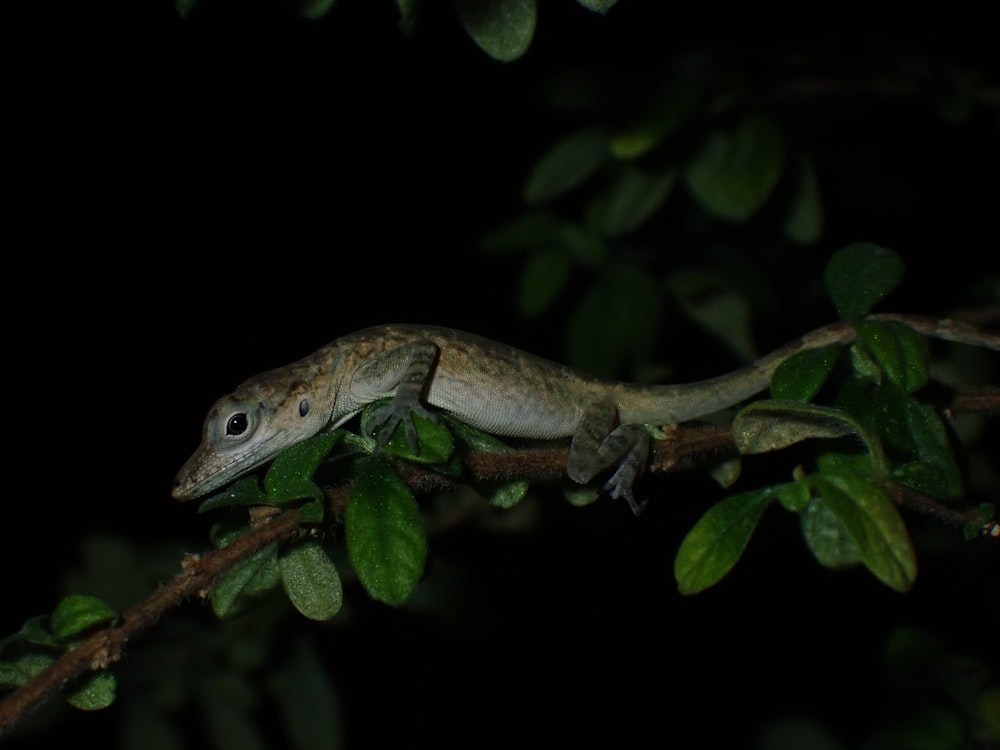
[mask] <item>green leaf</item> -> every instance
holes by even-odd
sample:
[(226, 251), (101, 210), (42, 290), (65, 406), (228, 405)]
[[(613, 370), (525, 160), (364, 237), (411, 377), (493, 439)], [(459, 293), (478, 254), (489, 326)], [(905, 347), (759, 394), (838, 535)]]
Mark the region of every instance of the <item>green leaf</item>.
[(284, 747), (299, 750), (337, 750), (344, 747), (343, 734), (344, 720), (336, 688), (328, 673), (323, 657), (308, 639), (296, 638), (289, 652), (270, 673), (267, 686), (277, 705), (285, 728), (285, 734), (291, 742)]
[(632, 166), (626, 166), (621, 172), (599, 202), (600, 223), (603, 234), (609, 237), (620, 237), (638, 228), (661, 208), (670, 194), (677, 180), (677, 172), (669, 171), (649, 175)]
[(291, 446), (280, 453), (274, 460), (264, 479), (264, 485), (269, 501), (273, 503), (310, 498), (322, 499), (322, 492), (311, 480), (320, 465), (344, 434), (341, 430), (335, 430), (314, 436)]
[(177, 12), (182, 19), (186, 19), (191, 12), (197, 1), (198, 0), (175, 0), (175, 8)]
[(533, 251), (541, 247), (549, 247), (560, 232), (561, 222), (549, 211), (535, 211), (521, 216), (506, 223), (485, 236), (480, 243), (483, 250), (489, 252), (506, 252)]
[(512, 481), (508, 482), (490, 483), (477, 488), (492, 506), (507, 509), (514, 507), (522, 501), (526, 495), (530, 485), (527, 481)]
[(925, 385), (928, 379), (928, 365), (929, 353), (925, 339), (908, 325), (894, 321), (858, 320), (855, 324), (859, 339), (873, 359), (889, 380), (911, 392), (918, 390)]
[(242, 478), (229, 486), (222, 491), (209, 497), (198, 505), (198, 513), (204, 513), (218, 508), (234, 506), (244, 506), (267, 505), (269, 501), (268, 497), (261, 489), (256, 475), (251, 475)]
[(810, 490), (807, 482), (801, 481), (796, 481), (776, 486), (775, 489), (778, 500), (784, 508), (790, 512), (798, 513), (802, 511), (809, 505), (810, 499)]
[(55, 657), (47, 653), (31, 652), (20, 655), (15, 661), (0, 662), (0, 686), (19, 687), (29, 682), (48, 668), (55, 661)]
[[(440, 471), (453, 474), (461, 469), (457, 464), (445, 465), (454, 455), (454, 440), (451, 433), (442, 421), (435, 422), (413, 412), (412, 419), (417, 434), (419, 453), (414, 453), (407, 439), (403, 422), (397, 425), (392, 436), (382, 449), (386, 454), (398, 456), (408, 461), (433, 466)], [(370, 409), (365, 412), (371, 413)]]
[(524, 54), (532, 41), (537, 19), (536, 0), (453, 0), (459, 19), (469, 35), (481, 49), (494, 59), (503, 62), (510, 62)]
[(423, 573), (427, 548), (418, 507), (410, 490), (384, 458), (372, 457), (364, 461), (345, 513), (345, 530), (348, 554), (361, 583), (373, 598), (395, 606), (401, 605), (408, 599)]
[(572, 267), (571, 257), (562, 249), (556, 249), (533, 254), (524, 266), (520, 277), (518, 295), (518, 310), (524, 317), (533, 317), (545, 311), (553, 303), (568, 281)]
[(322, 524), (325, 518), (326, 510), (323, 500), (314, 500), (304, 504), (299, 508), (297, 520), (299, 524)]
[(675, 558), (674, 573), (681, 593), (687, 595), (697, 593), (715, 584), (730, 571), (742, 554), (763, 512), (776, 494), (772, 488), (764, 488), (729, 497), (713, 505), (687, 534), (681, 545)]
[(328, 13), (335, 3), (335, 0), (298, 0), (299, 6), (299, 14), (303, 17), (312, 20), (321, 18)]
[(812, 498), (800, 515), (800, 522), (803, 536), (810, 550), (821, 565), (831, 569), (840, 569), (853, 566), (862, 561), (857, 545), (838, 518), (820, 498)]
[(106, 708), (114, 702), (116, 697), (116, 678), (110, 672), (97, 672), (89, 675), (82, 679), (81, 683), (67, 694), (66, 699), (75, 708), (83, 710), (98, 710)]
[(784, 226), (786, 236), (792, 241), (801, 245), (812, 245), (818, 241), (823, 232), (823, 211), (818, 180), (811, 162), (806, 159), (801, 166), (799, 188)]
[(96, 597), (87, 595), (71, 595), (64, 598), (57, 606), (52, 615), (50, 627), (54, 636), (61, 641), (71, 640), (84, 631), (95, 626), (110, 622), (118, 617), (118, 613)]
[(650, 276), (628, 263), (611, 264), (594, 287), (585, 295), (572, 317), (569, 328), (569, 356), (573, 365), (591, 374), (609, 376), (616, 375), (630, 358), (643, 355), (648, 351), (657, 332), (660, 304), (656, 287)]
[(335, 566), (319, 543), (310, 538), (283, 549), (278, 558), (282, 582), (289, 599), (299, 612), (308, 618), (320, 621), (330, 620), (340, 610), (343, 598), (341, 581)]
[(37, 645), (57, 647), (62, 646), (48, 628), (50, 617), (46, 615), (37, 615), (27, 620), (18, 632), (5, 637), (0, 642), (0, 652), (15, 643), (27, 643)]
[(534, 205), (556, 198), (581, 184), (611, 158), (607, 133), (601, 128), (590, 128), (570, 134), (556, 142), (540, 159), (529, 174), (524, 189), (524, 199), (529, 204)]
[(597, 12), (602, 14), (606, 14), (610, 8), (616, 4), (617, 0), (577, 0), (580, 5), (592, 11)]
[(729, 279), (719, 274), (696, 268), (683, 268), (671, 274), (666, 280), (667, 288), (681, 310), (696, 323), (718, 339), (740, 358), (747, 361), (756, 358), (751, 328), (752, 311), (744, 295), (734, 288)]
[(855, 434), (863, 438), (870, 448), (875, 441), (851, 415), (838, 409), (794, 401), (760, 400), (748, 405), (738, 412), (733, 421), (733, 433), (736, 446), (742, 455), (776, 451), (807, 439), (820, 438), (837, 438)]
[(824, 273), (824, 281), (827, 289), (841, 318), (847, 320), (859, 318), (868, 314), (874, 305), (893, 290), (900, 282), (905, 270), (905, 265), (901, 257), (894, 252), (870, 243), (854, 243), (839, 250), (829, 260)]
[(934, 407), (921, 402), (901, 387), (888, 383), (880, 387), (871, 410), (873, 424), (885, 438), (887, 443), (903, 457), (892, 473), (897, 480), (933, 497), (948, 499), (960, 498), (963, 493), (962, 476), (953, 451), (947, 428)]
[(782, 363), (777, 369), (772, 377), (770, 392), (773, 399), (810, 402), (826, 382), (844, 349), (842, 345), (836, 344), (830, 346), (800, 352)]
[(399, 14), (398, 27), (405, 36), (411, 37), (415, 29), (420, 4), (420, 0), (395, 0)]
[(698, 202), (709, 212), (723, 219), (738, 222), (747, 220), (765, 204), (779, 181), (784, 165), (785, 156), (782, 138), (777, 128), (769, 117), (759, 114), (745, 116), (732, 133), (716, 130), (711, 132), (685, 173), (687, 187)]
[(595, 502), (601, 497), (601, 493), (599, 489), (588, 487), (580, 487), (572, 486), (563, 489), (563, 494), (569, 503), (575, 507), (584, 507)]
[(915, 581), (917, 571), (916, 558), (907, 530), (894, 505), (881, 488), (870, 482), (853, 476), (824, 473), (809, 478), (825, 505), (837, 518), (853, 539), (862, 562), (881, 581), (891, 588), (901, 592), (908, 590)]
[(210, 599), (215, 614), (220, 618), (232, 616), (241, 611), (247, 599), (267, 592), (276, 587), (280, 579), (277, 557), (277, 544), (270, 544), (236, 565), (220, 577), (212, 589)]

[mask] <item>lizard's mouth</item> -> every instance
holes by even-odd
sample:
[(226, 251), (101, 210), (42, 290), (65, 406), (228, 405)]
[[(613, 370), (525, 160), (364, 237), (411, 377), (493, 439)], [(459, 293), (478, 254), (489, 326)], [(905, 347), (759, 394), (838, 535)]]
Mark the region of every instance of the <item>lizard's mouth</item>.
[(200, 497), (227, 484), (241, 475), (249, 472), (268, 461), (281, 450), (281, 445), (273, 449), (271, 443), (279, 435), (275, 434), (249, 449), (245, 447), (241, 451), (230, 453), (211, 446), (202, 445), (185, 463), (176, 475), (171, 494), (176, 501), (187, 501)]

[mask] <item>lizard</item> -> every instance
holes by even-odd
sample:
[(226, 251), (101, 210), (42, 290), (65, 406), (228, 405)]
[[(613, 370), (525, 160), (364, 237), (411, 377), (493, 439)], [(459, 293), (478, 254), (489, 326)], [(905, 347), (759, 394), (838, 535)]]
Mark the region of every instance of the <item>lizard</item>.
[(776, 368), (797, 352), (855, 340), (851, 323), (841, 322), (819, 328), (743, 367), (723, 375), (689, 383), (648, 385), (599, 378), (507, 345), (467, 332), (432, 325), (392, 324), (367, 328), (337, 339), (299, 361), (254, 376), (214, 403), (205, 420), (201, 444), (178, 472), (171, 495), (178, 501), (201, 497), (262, 466), (285, 449), (324, 430), (341, 426), (372, 402), (389, 398), (373, 415), (380, 449), (401, 422), (414, 453), (418, 448), (412, 413), (437, 421), (431, 406), (489, 434), (508, 438), (571, 439), (566, 471), (572, 481), (586, 485), (602, 472), (618, 465), (601, 489), (615, 499), (623, 498), (636, 515), (644, 506), (634, 496), (633, 484), (649, 460), (650, 425), (671, 425), (700, 418), (731, 408), (766, 389)]

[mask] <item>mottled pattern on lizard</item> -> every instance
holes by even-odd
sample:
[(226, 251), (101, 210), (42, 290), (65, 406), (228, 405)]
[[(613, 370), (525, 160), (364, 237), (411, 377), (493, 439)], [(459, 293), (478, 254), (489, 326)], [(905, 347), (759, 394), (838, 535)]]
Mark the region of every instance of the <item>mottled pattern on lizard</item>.
[(767, 388), (772, 374), (779, 364), (799, 351), (854, 340), (854, 329), (842, 322), (817, 330), (739, 370), (709, 380), (673, 385), (644, 385), (600, 379), (474, 334), (426, 325), (384, 325), (343, 336), (298, 362), (255, 376), (215, 403), (206, 418), (201, 445), (177, 475), (172, 495), (179, 500), (193, 499), (219, 488), (268, 462), (284, 449), (327, 428), (342, 425), (369, 403), (391, 397), (376, 413), (380, 446), (402, 422), (411, 445), (417, 448), (411, 413), (435, 418), (427, 406), (447, 412), (459, 420), (491, 434), (508, 438), (572, 439), (566, 473), (574, 481), (585, 484), (607, 468), (616, 467), (604, 488), (612, 497), (625, 499), (636, 514), (642, 509), (631, 488), (649, 458), (649, 434), (644, 425), (669, 425), (702, 417), (733, 406)]

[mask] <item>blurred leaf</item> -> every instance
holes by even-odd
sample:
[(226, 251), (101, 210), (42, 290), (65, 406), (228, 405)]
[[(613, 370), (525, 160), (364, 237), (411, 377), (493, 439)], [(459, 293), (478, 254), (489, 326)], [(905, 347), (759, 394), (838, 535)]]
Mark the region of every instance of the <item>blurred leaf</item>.
[(802, 511), (810, 504), (810, 490), (807, 482), (803, 481), (797, 481), (780, 485), (775, 487), (778, 500), (787, 511), (797, 513)]
[(800, 523), (804, 539), (813, 555), (822, 566), (832, 569), (839, 569), (853, 566), (862, 562), (857, 545), (838, 518), (820, 498), (813, 498), (800, 515)]
[(828, 262), (824, 274), (824, 283), (841, 319), (847, 320), (859, 318), (868, 314), (876, 303), (897, 287), (906, 269), (903, 260), (894, 252), (870, 243), (855, 243), (838, 250)]
[(921, 389), (928, 381), (928, 365), (929, 353), (925, 339), (908, 325), (895, 321), (858, 320), (855, 324), (858, 336), (875, 362), (891, 381), (911, 392)]
[(69, 640), (77, 636), (82, 632), (92, 627), (110, 622), (118, 617), (118, 613), (96, 597), (87, 595), (71, 595), (64, 598), (57, 606), (51, 617), (51, 629), (54, 636), (61, 641)]
[(212, 747), (216, 750), (268, 750), (264, 738), (266, 734), (262, 732), (255, 722), (252, 714), (257, 695), (245, 678), (229, 674), (213, 674), (203, 680), (199, 693), (201, 706)]
[(759, 742), (754, 746), (754, 750), (845, 750), (844, 746), (838, 742), (828, 729), (817, 721), (805, 718), (785, 718), (768, 723), (763, 729)]
[(420, 5), (420, 0), (395, 0), (399, 14), (398, 27), (405, 36), (412, 36), (415, 29), (416, 22)]
[(888, 586), (900, 592), (908, 590), (915, 581), (917, 570), (916, 557), (905, 526), (894, 505), (881, 488), (867, 481), (853, 476), (823, 473), (812, 476), (810, 480), (825, 504), (852, 537), (862, 561), (876, 577)]
[(112, 673), (101, 671), (103, 672), (92, 673), (82, 678), (81, 682), (67, 693), (66, 700), (74, 707), (81, 710), (99, 710), (107, 707), (114, 703), (116, 696), (116, 679)]
[(382, 457), (371, 457), (365, 461), (353, 489), (350, 502), (345, 513), (345, 529), (348, 554), (362, 584), (373, 598), (395, 606), (403, 604), (409, 597), (423, 572), (427, 549), (418, 506), (409, 488), (398, 476), (389, 462)]
[(197, 1), (198, 0), (175, 0), (175, 9), (182, 19), (186, 19), (191, 12)]
[(630, 264), (618, 263), (609, 266), (597, 283), (583, 298), (574, 313), (569, 325), (569, 356), (573, 365), (593, 375), (613, 376), (620, 371), (629, 358), (648, 352), (658, 327), (660, 306), (655, 285), (648, 275)]
[(763, 512), (776, 494), (771, 487), (735, 495), (722, 500), (711, 507), (688, 533), (682, 543), (675, 558), (674, 573), (681, 593), (687, 595), (697, 593), (715, 584), (730, 571), (742, 554)]
[(773, 399), (808, 402), (812, 400), (825, 383), (844, 349), (842, 345), (837, 344), (829, 346), (800, 352), (782, 363), (777, 369), (772, 377), (770, 392)]
[(983, 690), (978, 699), (976, 707), (979, 718), (992, 734), (992, 739), (995, 741), (1000, 740), (1000, 685), (996, 685)]
[(534, 254), (529, 258), (522, 271), (519, 287), (518, 304), (519, 312), (526, 317), (533, 317), (546, 310), (559, 295), (569, 278), (572, 266), (571, 259), (564, 250), (552, 250)]
[(454, 6), (465, 30), (480, 48), (494, 59), (503, 62), (510, 62), (522, 56), (530, 46), (536, 26), (537, 12), (535, 0), (453, 0)]
[(617, 0), (577, 0), (580, 5), (592, 11), (603, 14), (607, 13), (610, 8), (616, 4)]
[(343, 734), (343, 714), (339, 697), (328, 672), (322, 656), (308, 639), (297, 638), (291, 646), (291, 652), (271, 673), (268, 679), (268, 688), (278, 706), (288, 737), (291, 743), (289, 750), (336, 750), (345, 746)]
[(537, 162), (528, 177), (524, 189), (524, 200), (533, 205), (553, 199), (580, 185), (610, 159), (608, 136), (604, 129), (592, 128), (575, 132), (557, 141)]
[(661, 208), (672, 191), (677, 179), (677, 172), (670, 171), (649, 175), (632, 166), (626, 166), (600, 200), (601, 228), (604, 234), (609, 237), (619, 237), (638, 228)]
[(781, 176), (784, 165), (784, 147), (780, 133), (769, 117), (758, 114), (745, 116), (732, 133), (714, 129), (708, 136), (704, 144), (686, 170), (685, 177), (688, 188), (705, 210), (723, 219), (731, 221), (744, 221), (758, 211), (770, 197)]
[(561, 223), (552, 213), (545, 211), (535, 211), (523, 215), (506, 223), (484, 237), (481, 243), (482, 248), (488, 252), (532, 251), (549, 246), (558, 235)]
[(823, 230), (823, 210), (817, 177), (811, 161), (805, 160), (800, 169), (800, 186), (785, 222), (785, 234), (792, 241), (801, 245), (812, 245), (821, 238)]
[(5, 637), (0, 641), (0, 652), (15, 643), (24, 643), (61, 648), (62, 646), (48, 628), (51, 616), (45, 615), (38, 615), (28, 619), (18, 632)]
[(343, 597), (341, 581), (335, 566), (320, 544), (315, 539), (307, 539), (283, 549), (278, 559), (282, 582), (286, 593), (297, 610), (306, 617), (318, 621), (330, 620), (341, 608)]
[(615, 133), (610, 142), (610, 150), (615, 157), (625, 160), (635, 159), (656, 147), (679, 128), (702, 99), (704, 92), (704, 86), (698, 74), (687, 71), (680, 77), (680, 81), (671, 85), (657, 96), (650, 111), (639, 118), (637, 122)]
[(666, 280), (667, 287), (679, 307), (691, 319), (722, 342), (742, 360), (747, 361), (754, 359), (756, 354), (752, 339), (751, 324), (752, 312), (749, 304), (744, 296), (734, 288), (727, 278), (718, 274), (694, 268), (686, 268), (675, 271)]
[(335, 0), (298, 0), (299, 4), (299, 12), (302, 17), (309, 19), (316, 19), (321, 18), (326, 15), (335, 3)]
[(183, 739), (180, 729), (153, 704), (153, 700), (130, 694), (128, 699), (122, 705), (121, 737), (119, 747), (123, 750), (184, 750), (188, 746)]

